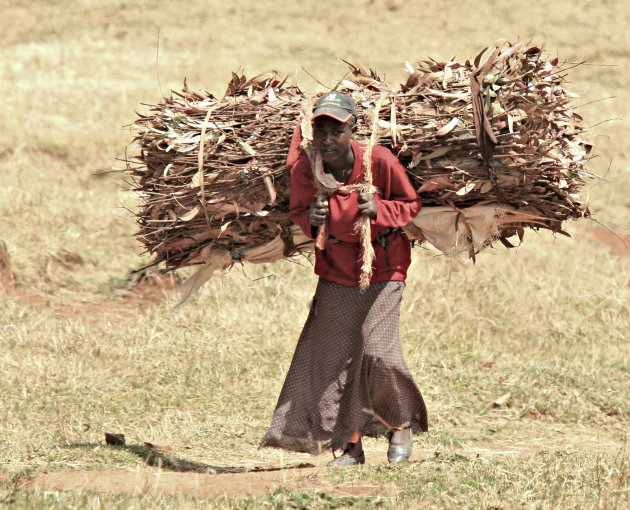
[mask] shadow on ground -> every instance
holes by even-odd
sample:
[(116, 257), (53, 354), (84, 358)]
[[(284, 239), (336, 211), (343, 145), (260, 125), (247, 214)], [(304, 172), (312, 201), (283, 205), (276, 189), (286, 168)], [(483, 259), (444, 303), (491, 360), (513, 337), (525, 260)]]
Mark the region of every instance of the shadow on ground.
[[(307, 463), (292, 464), (279, 467), (258, 467), (220, 466), (190, 461), (164, 451), (160, 451), (160, 447), (156, 447), (152, 445), (130, 444), (128, 445), (107, 445), (107, 447), (115, 450), (126, 451), (134, 454), (143, 460), (148, 466), (157, 468), (161, 470), (183, 473), (216, 474), (235, 474), (253, 472), (268, 472), (295, 469), (314, 468), (315, 464)], [(68, 445), (68, 448), (91, 449), (104, 446), (100, 443), (75, 443)]]

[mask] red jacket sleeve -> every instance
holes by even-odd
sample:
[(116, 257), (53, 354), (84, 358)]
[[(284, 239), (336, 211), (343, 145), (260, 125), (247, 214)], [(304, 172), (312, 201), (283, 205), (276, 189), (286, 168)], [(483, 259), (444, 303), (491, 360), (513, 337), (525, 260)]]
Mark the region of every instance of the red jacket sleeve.
[(299, 123), (297, 123), (292, 136), (288, 153), (287, 157), (286, 166), (289, 171), (300, 157), (305, 154), (301, 148), (302, 139), (301, 132), (301, 127)]
[(383, 147), (377, 145), (373, 150), (373, 183), (381, 192), (375, 196), (377, 203), (377, 216), (370, 222), (377, 227), (402, 227), (408, 225), (416, 217), (422, 206), (422, 201), (409, 179), (404, 168), (398, 159), (390, 151)]

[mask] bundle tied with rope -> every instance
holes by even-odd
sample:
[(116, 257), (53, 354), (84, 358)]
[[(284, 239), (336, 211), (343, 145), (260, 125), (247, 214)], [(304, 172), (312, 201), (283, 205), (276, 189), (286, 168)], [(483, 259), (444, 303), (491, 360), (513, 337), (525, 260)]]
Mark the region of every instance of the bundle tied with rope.
[[(335, 90), (353, 96), (361, 121), (354, 137), (365, 146), (365, 181), (359, 191), (372, 191), (370, 153), (376, 143), (387, 147), (398, 157), (425, 204), (417, 218), (403, 229), (410, 238), (426, 241), (448, 255), (467, 253), (471, 258), (496, 241), (511, 247), (510, 237), (517, 235), (522, 243), (524, 229), (544, 229), (563, 234), (562, 222), (589, 216), (588, 203), (579, 196), (587, 178), (597, 178), (587, 170), (592, 144), (583, 138), (582, 120), (572, 103), (573, 96), (564, 86), (566, 73), (573, 66), (545, 56), (542, 48), (507, 43), (481, 52), (473, 62), (424, 60), (415, 67), (408, 65), (409, 78), (396, 87), (381, 79), (375, 72), (350, 64), (351, 75), (341, 80)], [(223, 97), (187, 90), (176, 92), (136, 120), (138, 153), (128, 162), (126, 170), (141, 201), (135, 216), (140, 227), (137, 236), (153, 259), (146, 267), (159, 264), (166, 272), (193, 265), (199, 268), (183, 289), (189, 295), (216, 271), (244, 261), (269, 262), (312, 250), (313, 243), (289, 220), (289, 178), (286, 166), (305, 153), (317, 171), (317, 156), (312, 146), (312, 98), (270, 72), (250, 79), (234, 74)], [(361, 286), (369, 282), (372, 258), (368, 219), (359, 219), (363, 249)], [(320, 198), (334, 190), (315, 182)], [(326, 233), (322, 228), (314, 242), (325, 247)]]

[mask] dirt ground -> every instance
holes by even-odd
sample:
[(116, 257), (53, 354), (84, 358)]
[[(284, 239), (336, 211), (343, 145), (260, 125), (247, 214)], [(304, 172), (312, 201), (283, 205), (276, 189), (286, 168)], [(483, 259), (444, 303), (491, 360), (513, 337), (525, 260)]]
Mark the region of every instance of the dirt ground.
[[(190, 494), (198, 497), (259, 495), (272, 493), (280, 486), (309, 491), (322, 490), (337, 496), (352, 495), (371, 495), (394, 496), (402, 489), (394, 484), (378, 485), (368, 481), (329, 484), (321, 475), (330, 456), (312, 457), (297, 455), (301, 460), (283, 466), (256, 468), (237, 466), (213, 466), (206, 473), (196, 469), (171, 471), (146, 465), (134, 471), (122, 470), (87, 471), (73, 469), (38, 474), (31, 478), (21, 478), (17, 487), (36, 490), (86, 490), (100, 492), (136, 494), (153, 491), (164, 494)], [(139, 282), (123, 298), (88, 304), (79, 300), (69, 300), (23, 288), (11, 268), (11, 261), (0, 242), (0, 285), (7, 294), (33, 306), (47, 309), (62, 315), (81, 315), (84, 320), (93, 321), (110, 320), (114, 318), (133, 318), (139, 310), (145, 310), (164, 301), (177, 283), (174, 279), (154, 275)], [(492, 443), (477, 442), (458, 448), (458, 453), (474, 458), (491, 458), (529, 455), (548, 448), (549, 443), (555, 448), (584, 449), (600, 452), (616, 453), (624, 446), (611, 436), (606, 437), (604, 432), (595, 438), (589, 431), (573, 427), (535, 423), (536, 433), (532, 433), (532, 424), (523, 419), (511, 432), (508, 439)], [(630, 255), (630, 233), (615, 233), (602, 228), (582, 226), (583, 232), (597, 242), (603, 243), (618, 255)], [(385, 447), (377, 449), (366, 448), (367, 465), (386, 464)], [(417, 448), (410, 460), (419, 462), (433, 454)], [(497, 423), (505, 421), (498, 416), (493, 419)], [(524, 433), (517, 433), (520, 427)]]
[(59, 489), (131, 494), (151, 492), (174, 495), (179, 494), (188, 494), (198, 497), (244, 497), (248, 495), (261, 495), (273, 493), (279, 486), (311, 492), (319, 490), (339, 496), (350, 495), (372, 495), (395, 496), (397, 491), (396, 486), (380, 486), (367, 482), (356, 482), (330, 485), (321, 480), (318, 475), (323, 468), (307, 463), (294, 467), (276, 468), (238, 473), (209, 474), (168, 472), (151, 469), (144, 469), (135, 471), (111, 470), (94, 472), (78, 471), (65, 471), (42, 474), (33, 479), (19, 481), (19, 488), (42, 490)]
[(174, 291), (178, 284), (177, 278), (172, 275), (164, 275), (157, 272), (148, 273), (145, 277), (132, 284), (127, 292), (113, 299), (86, 300), (80, 295), (70, 297), (26, 287), (21, 284), (12, 270), (11, 262), (0, 240), (0, 290), (4, 289), (5, 294), (11, 297), (16, 298), (24, 304), (49, 311), (58, 316), (64, 317), (79, 316), (86, 322), (110, 321), (116, 319), (129, 319), (137, 317), (139, 311), (145, 311), (154, 306), (162, 303), (167, 299), (172, 299), (177, 296)]

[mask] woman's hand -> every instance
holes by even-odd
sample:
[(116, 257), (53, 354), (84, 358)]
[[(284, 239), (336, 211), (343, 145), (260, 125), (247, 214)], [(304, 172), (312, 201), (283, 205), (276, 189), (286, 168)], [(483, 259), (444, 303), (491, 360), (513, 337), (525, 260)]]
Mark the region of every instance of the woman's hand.
[(377, 203), (374, 197), (374, 193), (360, 193), (358, 196), (358, 207), (360, 214), (374, 219), (377, 215)]
[(328, 205), (329, 205), (327, 200), (323, 200), (319, 201), (316, 201), (311, 204), (310, 207), (309, 219), (312, 226), (317, 227), (321, 226), (325, 223), (326, 217), (328, 213)]

